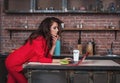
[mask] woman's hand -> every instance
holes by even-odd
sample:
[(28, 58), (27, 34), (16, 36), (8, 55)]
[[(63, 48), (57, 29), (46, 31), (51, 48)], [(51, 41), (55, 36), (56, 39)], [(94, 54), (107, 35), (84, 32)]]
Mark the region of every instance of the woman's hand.
[(56, 42), (59, 37), (58, 35), (54, 36), (56, 35), (52, 35), (52, 44), (53, 46), (56, 45)]
[(57, 63), (64, 64), (69, 64), (73, 62), (73, 59), (71, 58), (64, 58), (62, 59), (53, 59), (53, 63)]
[(74, 61), (73, 60), (72, 58), (63, 58), (66, 60), (70, 63)]

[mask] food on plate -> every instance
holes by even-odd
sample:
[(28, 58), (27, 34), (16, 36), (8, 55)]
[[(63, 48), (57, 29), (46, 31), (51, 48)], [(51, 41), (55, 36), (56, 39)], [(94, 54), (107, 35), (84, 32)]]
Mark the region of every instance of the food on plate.
[(69, 64), (69, 60), (67, 59), (62, 59), (59, 61), (61, 62), (59, 63), (64, 65), (65, 64)]

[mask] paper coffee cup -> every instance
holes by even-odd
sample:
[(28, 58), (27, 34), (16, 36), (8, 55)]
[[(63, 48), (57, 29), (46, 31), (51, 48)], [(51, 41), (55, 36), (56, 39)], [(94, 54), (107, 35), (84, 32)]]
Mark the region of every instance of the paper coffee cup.
[(79, 61), (79, 50), (73, 50), (73, 61), (75, 62)]

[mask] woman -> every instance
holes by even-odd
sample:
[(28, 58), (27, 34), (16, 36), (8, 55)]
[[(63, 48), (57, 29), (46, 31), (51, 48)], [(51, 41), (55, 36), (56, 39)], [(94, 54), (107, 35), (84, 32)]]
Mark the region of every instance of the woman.
[(27, 80), (24, 75), (22, 71), (23, 71), (23, 67), (22, 67), (24, 63), (29, 62), (36, 62), (47, 63), (58, 62), (60, 61), (56, 59), (52, 59), (52, 55), (53, 55), (56, 43), (56, 41), (60, 35), (61, 27), (61, 25), (62, 21), (54, 17), (49, 17), (45, 19), (41, 22), (41, 23), (39, 27), (36, 31), (32, 33), (26, 41), (25, 44), (18, 49), (16, 50), (7, 57), (6, 62), (6, 67), (8, 71), (8, 78), (7, 83), (27, 83)]

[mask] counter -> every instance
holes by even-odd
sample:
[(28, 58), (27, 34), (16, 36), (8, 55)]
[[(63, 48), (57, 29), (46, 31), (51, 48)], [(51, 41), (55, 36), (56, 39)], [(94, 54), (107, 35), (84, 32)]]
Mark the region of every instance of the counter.
[[(116, 60), (114, 59), (119, 60), (120, 60), (120, 55), (115, 56), (111, 56), (99, 55), (95, 55), (93, 56), (89, 56), (85, 59), (97, 59), (101, 60), (99, 59), (106, 60)], [(72, 54), (62, 54), (59, 56), (53, 56), (53, 58), (60, 59), (60, 58), (71, 57), (72, 59)], [(0, 58), (5, 58), (10, 54), (6, 53), (4, 54), (0, 54)], [(82, 58), (82, 56), (79, 57)]]
[(5, 66), (5, 60), (7, 56), (7, 55), (0, 54), (0, 76), (1, 74), (0, 79), (0, 83), (6, 83), (7, 81), (6, 82), (7, 78), (7, 70)]
[(9, 54), (0, 54), (0, 58), (6, 58), (8, 55)]
[[(93, 56), (87, 56), (86, 60), (87, 59), (97, 59), (101, 60), (99, 59), (106, 60), (111, 60), (116, 59), (120, 59), (120, 55), (115, 56), (111, 56), (99, 55), (95, 55)], [(60, 58), (71, 57), (72, 59), (73, 55), (71, 54), (62, 54), (59, 56), (53, 56), (53, 58), (59, 59)], [(82, 58), (82, 56), (78, 57), (81, 58)]]
[(52, 70), (50, 69), (54, 70), (58, 69), (59, 70), (93, 70), (98, 71), (96, 70), (100, 71), (98, 70), (102, 71), (100, 70), (110, 71), (108, 70), (113, 71), (120, 71), (120, 64), (117, 63), (112, 60), (85, 60), (85, 61), (77, 66), (74, 66), (74, 63), (70, 65), (69, 64), (67, 65), (62, 65), (59, 63), (43, 63), (35, 62), (31, 62), (27, 64), (25, 64), (24, 68), (27, 69), (33, 69), (31, 70), (37, 69), (41, 69), (42, 70), (47, 69)]
[[(117, 63), (112, 60), (85, 60), (85, 61), (77, 66), (69, 65), (62, 65), (59, 63), (43, 63), (31, 62), (24, 65), (24, 69), (28, 71), (29, 75), (28, 73), (28, 80), (29, 82), (27, 83), (55, 83), (53, 82), (58, 83), (91, 83), (89, 82), (94, 83), (119, 83), (120, 81), (120, 64)], [(62, 79), (62, 81), (59, 80)], [(82, 82), (79, 81), (82, 80)], [(83, 78), (85, 79), (80, 79)], [(56, 82), (54, 81), (57, 80)], [(46, 81), (45, 79), (46, 77)]]

